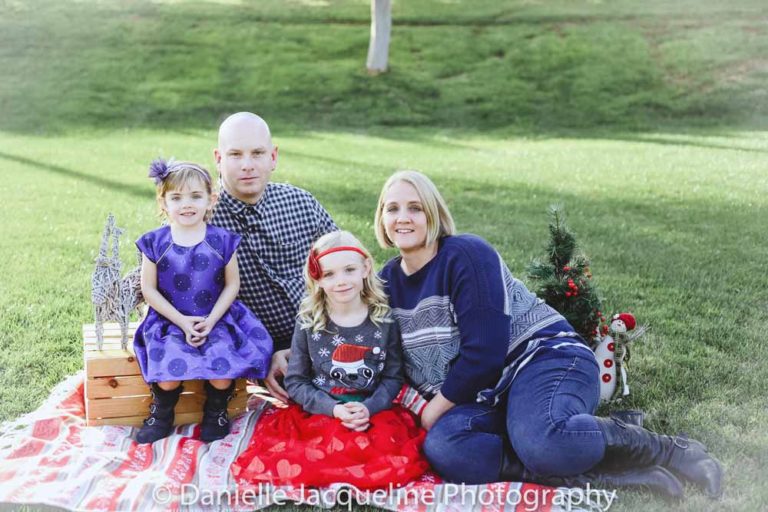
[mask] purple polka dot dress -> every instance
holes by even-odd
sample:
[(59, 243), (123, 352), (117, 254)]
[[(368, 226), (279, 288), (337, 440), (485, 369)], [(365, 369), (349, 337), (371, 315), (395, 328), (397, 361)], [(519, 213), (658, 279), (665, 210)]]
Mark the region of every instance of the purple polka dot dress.
[[(273, 340), (259, 319), (241, 302), (236, 300), (213, 328), (204, 344), (196, 348), (187, 344), (181, 329), (151, 308), (136, 332), (134, 340), (134, 350), (144, 378), (148, 382), (157, 382), (178, 380), (247, 378), (252, 379), (265, 377), (269, 368), (273, 346)], [(205, 239), (198, 244), (188, 247), (173, 244), (170, 226), (164, 226), (143, 235), (136, 243), (140, 251), (157, 266), (158, 291), (184, 315), (205, 316), (210, 313), (224, 287), (224, 269), (240, 243), (240, 236), (216, 226), (207, 225)]]

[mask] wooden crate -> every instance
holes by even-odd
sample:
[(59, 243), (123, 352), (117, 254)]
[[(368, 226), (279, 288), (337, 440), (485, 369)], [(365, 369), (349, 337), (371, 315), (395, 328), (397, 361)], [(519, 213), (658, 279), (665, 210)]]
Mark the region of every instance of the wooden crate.
[[(129, 325), (129, 340), (127, 350), (122, 350), (120, 343), (120, 329), (117, 323), (104, 323), (104, 342), (101, 350), (97, 350), (97, 345), (94, 324), (84, 324), (83, 329), (84, 348), (86, 421), (88, 426), (113, 425), (140, 426), (149, 413), (149, 406), (152, 400), (149, 388), (143, 379), (132, 348), (133, 335), (139, 323), (135, 322)], [(198, 423), (202, 418), (202, 408), (206, 397), (202, 380), (184, 382), (184, 390), (175, 409), (175, 424)], [(228, 409), (230, 417), (235, 417), (246, 410), (247, 396), (245, 379), (237, 379), (234, 398), (230, 401)]]

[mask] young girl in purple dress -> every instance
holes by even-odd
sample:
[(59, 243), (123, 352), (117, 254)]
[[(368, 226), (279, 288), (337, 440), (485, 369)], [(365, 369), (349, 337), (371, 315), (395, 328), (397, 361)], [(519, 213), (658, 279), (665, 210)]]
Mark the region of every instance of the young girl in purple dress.
[(200, 437), (205, 442), (223, 438), (230, 432), (226, 404), (232, 396), (235, 378), (263, 379), (269, 368), (273, 341), (262, 324), (249, 309), (236, 299), (240, 283), (236, 252), (241, 239), (238, 234), (207, 224), (214, 202), (211, 177), (206, 169), (194, 163), (156, 160), (150, 167), (149, 177), (154, 178), (157, 186), (157, 200), (168, 224), (142, 235), (136, 243), (142, 254), (141, 286), (144, 299), (150, 307), (146, 317), (137, 330), (134, 341), (134, 350), (145, 381), (150, 383), (153, 399), (149, 416), (136, 436), (139, 443), (151, 443), (170, 435), (174, 421), (174, 409), (182, 389), (181, 380), (205, 380), (206, 399)]

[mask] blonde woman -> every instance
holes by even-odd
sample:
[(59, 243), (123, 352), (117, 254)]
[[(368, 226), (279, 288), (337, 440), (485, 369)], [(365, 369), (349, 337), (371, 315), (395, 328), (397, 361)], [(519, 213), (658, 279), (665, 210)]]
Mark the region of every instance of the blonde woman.
[(476, 235), (456, 235), (453, 219), (438, 189), (423, 173), (403, 170), (391, 176), (383, 186), (375, 216), (375, 232), (381, 247), (396, 247), (401, 254), (387, 263), (379, 275), (386, 283), (393, 315), (401, 330), (406, 376), (429, 402), (421, 413), (422, 426), (429, 430), (424, 445), (425, 455), (435, 470), (448, 481), (476, 483), (523, 479), (558, 485), (582, 485), (589, 481), (607, 488), (622, 486), (641, 486), (678, 499), (684, 491), (676, 475), (699, 486), (710, 496), (720, 496), (722, 471), (718, 462), (709, 456), (701, 443), (652, 433), (640, 427), (593, 416), (599, 401), (598, 367), (593, 353), (565, 319), (514, 278), (496, 250)]
[(366, 489), (406, 483), (419, 476), (427, 469), (427, 463), (419, 453), (424, 434), (409, 411), (392, 404), (402, 385), (402, 362), (399, 333), (389, 314), (389, 308), (379, 280), (374, 272), (371, 255), (354, 236), (344, 230), (323, 235), (312, 247), (305, 269), (307, 294), (302, 303), (293, 339), (285, 382), (288, 393), (296, 404), (266, 416), (259, 423), (248, 448), (232, 466), (235, 477), (255, 483), (322, 486), (337, 482), (346, 482)]

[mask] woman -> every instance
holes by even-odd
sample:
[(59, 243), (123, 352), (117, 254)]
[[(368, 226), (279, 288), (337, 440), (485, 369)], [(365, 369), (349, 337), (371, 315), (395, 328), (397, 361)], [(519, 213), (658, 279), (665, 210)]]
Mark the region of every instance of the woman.
[(565, 319), (514, 279), (498, 253), (485, 240), (473, 235), (456, 235), (453, 219), (435, 185), (423, 173), (402, 170), (389, 178), (382, 189), (375, 218), (376, 237), (382, 247), (397, 247), (400, 252), (380, 273), (387, 284), (392, 310), (401, 330), (407, 378), (429, 401), (420, 418), (428, 432), (423, 451), (435, 470), (448, 481), (478, 483), (508, 480), (526, 480), (555, 485), (643, 486), (672, 497), (682, 497), (682, 486), (674, 474), (701, 487), (712, 498), (721, 495), (722, 468), (698, 441), (661, 435), (612, 419), (593, 416), (599, 401), (598, 367), (594, 355)]

